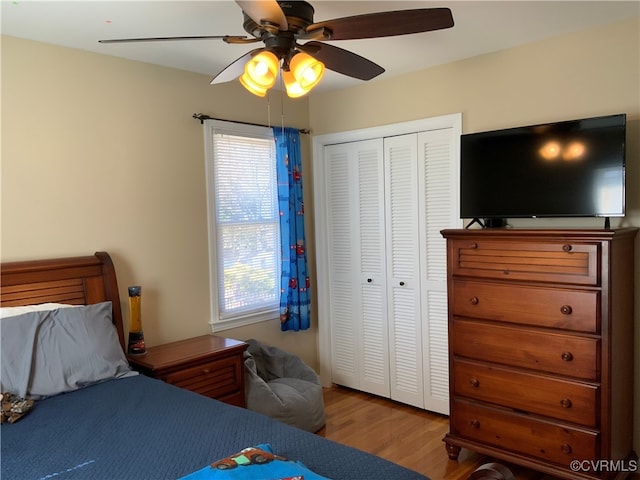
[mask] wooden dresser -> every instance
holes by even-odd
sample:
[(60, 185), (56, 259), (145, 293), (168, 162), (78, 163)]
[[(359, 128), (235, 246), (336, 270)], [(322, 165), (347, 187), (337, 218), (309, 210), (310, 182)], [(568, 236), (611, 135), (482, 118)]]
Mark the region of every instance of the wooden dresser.
[(631, 459), (633, 430), (633, 377), (634, 239), (638, 228), (613, 230), (520, 230), (516, 229), (442, 230), (447, 242), (450, 388), (450, 431), (444, 439), (449, 457), (455, 461), (462, 447), (562, 478), (612, 478), (617, 472), (594, 472), (590, 461)]
[(238, 406), (245, 407), (244, 373), (244, 361), (243, 356), (248, 344), (243, 342), (214, 335), (201, 336), (148, 348), (146, 354), (127, 357), (133, 369), (144, 374), (188, 390)]

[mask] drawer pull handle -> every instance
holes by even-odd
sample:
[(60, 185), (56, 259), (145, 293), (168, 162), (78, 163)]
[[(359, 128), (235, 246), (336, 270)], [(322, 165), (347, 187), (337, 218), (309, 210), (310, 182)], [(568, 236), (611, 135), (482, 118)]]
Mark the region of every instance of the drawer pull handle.
[(560, 400), (560, 403), (563, 408), (567, 408), (567, 409), (572, 407), (572, 403), (570, 399), (566, 398)]
[(400, 286), (404, 286), (405, 284), (405, 282), (404, 281), (400, 281), (399, 284)]
[(568, 444), (562, 444), (561, 446), (561, 450), (564, 454), (568, 454), (572, 453), (572, 447)]
[(471, 243), (470, 246), (471, 249), (477, 249), (478, 247), (477, 243)]
[(475, 297), (475, 296), (470, 299), (470, 303), (473, 305), (477, 305), (479, 302), (479, 301), (478, 297)]
[(569, 244), (564, 244), (562, 247), (563, 251), (568, 252), (570, 252), (572, 250), (572, 246)]
[(562, 305), (560, 309), (561, 313), (565, 315), (570, 315), (572, 312), (572, 307), (569, 305)]
[(471, 378), (469, 382), (472, 387), (477, 388), (479, 387), (480, 383), (478, 379), (474, 378)]
[(570, 352), (563, 352), (561, 355), (562, 360), (568, 362), (572, 361), (573, 359), (574, 358), (572, 353)]
[(204, 368), (202, 371), (203, 374), (208, 374), (210, 373), (210, 369), (208, 368)]
[(368, 283), (372, 283), (372, 278), (368, 278), (367, 281)]
[(480, 422), (476, 419), (474, 419), (470, 421), (471, 428), (472, 427), (478, 429), (480, 426)]

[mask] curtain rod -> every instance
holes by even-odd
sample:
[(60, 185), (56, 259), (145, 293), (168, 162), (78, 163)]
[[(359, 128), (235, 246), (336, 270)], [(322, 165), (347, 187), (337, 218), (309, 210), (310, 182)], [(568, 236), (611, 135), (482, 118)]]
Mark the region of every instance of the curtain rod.
[[(256, 126), (269, 127), (268, 125), (246, 122), (230, 120), (223, 119), (212, 117), (208, 115), (199, 113), (194, 113), (192, 118), (199, 120), (202, 125), (205, 120), (216, 120), (248, 125)], [(304, 134), (310, 134), (310, 129), (298, 129), (299, 133)]]

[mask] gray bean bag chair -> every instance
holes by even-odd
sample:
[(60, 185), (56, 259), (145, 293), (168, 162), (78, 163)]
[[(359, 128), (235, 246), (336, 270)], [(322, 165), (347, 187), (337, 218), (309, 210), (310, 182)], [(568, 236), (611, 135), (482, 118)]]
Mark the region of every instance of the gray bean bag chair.
[(251, 339), (246, 341), (249, 345), (245, 355), (245, 391), (247, 408), (310, 432), (316, 432), (325, 425), (325, 414), (322, 388), (317, 374), (298, 357), (275, 347), (262, 344), (255, 340)]

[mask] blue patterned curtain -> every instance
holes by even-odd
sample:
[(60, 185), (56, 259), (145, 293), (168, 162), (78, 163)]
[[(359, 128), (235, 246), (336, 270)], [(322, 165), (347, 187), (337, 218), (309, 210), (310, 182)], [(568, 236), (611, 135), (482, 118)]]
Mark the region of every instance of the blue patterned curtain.
[(280, 309), (281, 331), (292, 330), (296, 331), (308, 329), (310, 325), (310, 283), (307, 264), (305, 231), (304, 226), (304, 213), (300, 135), (297, 129), (289, 128), (273, 127), (276, 144), (276, 153), (282, 258)]

